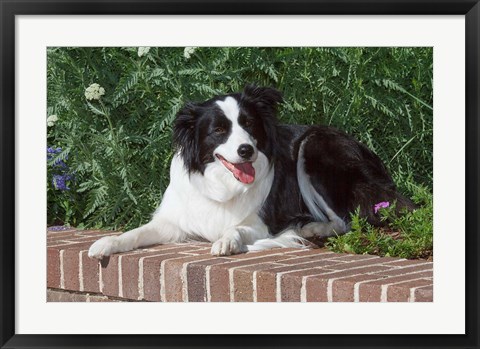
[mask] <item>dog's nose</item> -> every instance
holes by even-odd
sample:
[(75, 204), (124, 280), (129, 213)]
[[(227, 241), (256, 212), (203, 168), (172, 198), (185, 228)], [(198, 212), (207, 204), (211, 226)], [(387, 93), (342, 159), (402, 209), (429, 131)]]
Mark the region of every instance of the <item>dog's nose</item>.
[(240, 157), (241, 157), (244, 159), (248, 159), (253, 155), (254, 151), (253, 147), (251, 145), (247, 144), (241, 144), (238, 149), (237, 151)]

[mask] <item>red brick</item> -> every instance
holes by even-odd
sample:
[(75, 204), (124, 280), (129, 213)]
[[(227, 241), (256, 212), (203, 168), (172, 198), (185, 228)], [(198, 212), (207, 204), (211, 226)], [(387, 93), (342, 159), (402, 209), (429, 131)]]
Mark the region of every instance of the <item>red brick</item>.
[(69, 246), (74, 244), (74, 242), (62, 240), (57, 240), (59, 241), (47, 242), (47, 247), (50, 248), (56, 248), (60, 250), (61, 249), (67, 248)]
[(333, 253), (328, 250), (324, 249), (289, 249), (290, 251), (287, 250), (285, 253), (291, 256), (298, 256), (302, 257), (312, 255), (316, 255), (325, 253), (329, 253), (331, 257), (328, 258), (332, 258), (341, 257), (345, 254)]
[(80, 277), (83, 278), (83, 283), (84, 287), (83, 291), (90, 292), (100, 292), (99, 283), (99, 273), (100, 263), (97, 259), (93, 259), (88, 257), (88, 252), (86, 251), (82, 253), (82, 269), (83, 271)]
[[(149, 249), (151, 248), (135, 250), (117, 255), (122, 256), (121, 260), (122, 264), (122, 292), (118, 291), (123, 297), (136, 300), (141, 296), (139, 293), (139, 260), (144, 257), (161, 258), (162, 262), (164, 257), (166, 254), (170, 258), (178, 255), (173, 253), (178, 253), (187, 250), (193, 250), (191, 246), (186, 246), (168, 245), (170, 248), (156, 249)], [(160, 286), (160, 271), (156, 274), (158, 277), (156, 283)], [(144, 274), (143, 285), (145, 289), (145, 272)]]
[(165, 287), (165, 297), (166, 301), (173, 302), (179, 302), (184, 300), (184, 293), (183, 295), (185, 284), (184, 286), (185, 281), (183, 278), (183, 272), (184, 264), (190, 262), (197, 261), (203, 259), (216, 259), (212, 256), (198, 255), (200, 256), (184, 256), (171, 259), (164, 261), (164, 267), (165, 275), (164, 273)]
[(123, 233), (121, 232), (115, 231), (95, 230), (84, 230), (82, 231), (77, 231), (78, 236), (79, 235), (86, 236), (97, 236), (99, 237), (113, 235), (119, 235)]
[(306, 302), (328, 302), (327, 292), (328, 284), (328, 279), (317, 278), (313, 279), (314, 278), (307, 278), (305, 282)]
[(309, 262), (313, 262), (321, 260), (323, 260), (330, 265), (337, 264), (341, 264), (342, 262), (337, 260), (336, 257), (337, 258), (336, 254), (330, 253), (319, 253), (321, 254), (316, 254), (304, 256), (297, 256), (299, 255), (291, 256), (294, 258), (291, 258), (287, 259), (281, 262), (284, 264), (300, 264)]
[(160, 282), (161, 278), (161, 263), (165, 260), (176, 258), (179, 257), (177, 253), (179, 248), (181, 250), (189, 247), (181, 247), (177, 246), (173, 248), (170, 245), (170, 249), (163, 250), (164, 254), (152, 257), (148, 257), (143, 260), (143, 271), (144, 299), (150, 301), (161, 301), (161, 286)]
[(49, 248), (55, 248), (59, 250), (72, 249), (80, 249), (78, 248), (88, 249), (92, 244), (92, 242), (85, 242), (65, 241), (66, 242), (58, 241), (60, 242), (55, 242), (48, 245)]
[(297, 249), (292, 249), (272, 248), (274, 249), (270, 249), (261, 251), (254, 251), (246, 253), (243, 253), (234, 255), (226, 256), (224, 257), (233, 260), (240, 260), (257, 258), (270, 256), (281, 255), (289, 251), (294, 251)]
[(378, 259), (380, 257), (369, 255), (362, 255), (348, 254), (344, 254), (346, 255), (342, 255), (335, 257), (335, 260), (349, 262), (364, 260)]
[(47, 248), (47, 287), (58, 288), (60, 287), (60, 279), (61, 275), (60, 268), (60, 251), (55, 248)]
[[(73, 244), (61, 245), (54, 247), (48, 248), (49, 251), (53, 249), (58, 250), (58, 254), (63, 253), (63, 260), (62, 258), (63, 265), (64, 287), (71, 290), (79, 290), (79, 262), (78, 255), (81, 250), (87, 249), (90, 245), (90, 243), (75, 243)], [(51, 269), (51, 265), (49, 262), (47, 269)], [(56, 287), (63, 287), (60, 284)], [(52, 273), (55, 273), (55, 270), (52, 270)], [(60, 269), (60, 274), (62, 271)], [(54, 287), (53, 285), (50, 287)]]
[(203, 248), (199, 247), (199, 248), (187, 250), (178, 254), (183, 255), (207, 255), (211, 254), (211, 249), (209, 248)]
[(62, 290), (57, 290), (47, 289), (47, 302), (118, 302), (123, 300), (116, 298), (111, 298), (100, 294), (78, 293), (71, 292)]
[(208, 265), (209, 266), (218, 264), (222, 264), (226, 262), (230, 262), (230, 260), (226, 258), (219, 258), (209, 260), (194, 262), (190, 263), (187, 267), (187, 274), (188, 296), (188, 302), (202, 302), (207, 301), (206, 269)]
[[(87, 257), (89, 246), (101, 236), (121, 234), (117, 232), (71, 230), (67, 232), (47, 233), (47, 286), (57, 289), (62, 286), (73, 291), (49, 295), (49, 301), (55, 299), (65, 301), (89, 301), (136, 300), (140, 298), (155, 301), (206, 301), (210, 295), (211, 301), (233, 301), (239, 302), (264, 301), (277, 301), (277, 279), (280, 283), (281, 301), (301, 301), (302, 281), (304, 281), (306, 301), (328, 301), (327, 292), (330, 279), (332, 301), (353, 301), (355, 285), (359, 286), (359, 301), (380, 301), (382, 293), (382, 285), (388, 285), (386, 294), (388, 301), (408, 301), (411, 294), (415, 295), (415, 301), (433, 301), (432, 263), (425, 261), (415, 261), (400, 259), (330, 253), (324, 249), (275, 249), (232, 256), (216, 257), (210, 255), (211, 243), (196, 243), (153, 245), (145, 248), (114, 255), (103, 261), (104, 266), (100, 268), (99, 261)], [(102, 273), (104, 295), (99, 295), (99, 269)], [(119, 289), (119, 262), (121, 262), (121, 280), (122, 290)], [(144, 273), (139, 277), (139, 265), (141, 259)], [(235, 286), (231, 293), (230, 282)]]
[(118, 282), (118, 277), (119, 273), (118, 268), (118, 255), (113, 255), (108, 258), (105, 258), (100, 262), (101, 266), (101, 281), (102, 287), (101, 291), (104, 295), (113, 296), (117, 297), (119, 293)]
[(267, 273), (257, 272), (256, 280), (257, 292), (257, 302), (276, 302), (276, 275), (271, 273)]
[(417, 280), (409, 281), (388, 286), (387, 293), (387, 302), (408, 302), (410, 299), (410, 289), (423, 286), (432, 286), (432, 280), (422, 279)]
[(70, 290), (77, 290), (78, 292), (80, 286), (79, 281), (79, 254), (81, 249), (74, 248), (72, 249), (65, 249), (63, 252), (63, 264), (64, 284), (64, 288)]
[(250, 302), (254, 301), (254, 294), (253, 279), (254, 275), (256, 276), (255, 272), (271, 268), (279, 267), (281, 265), (274, 263), (266, 263), (262, 264), (258, 264), (242, 267), (237, 268), (233, 271), (234, 293), (234, 302)]
[(332, 282), (332, 300), (335, 302), (354, 302), (354, 292), (355, 284), (359, 282), (370, 280), (385, 278), (381, 276), (375, 276), (371, 274), (364, 274), (338, 279)]
[(433, 285), (430, 286), (420, 287), (415, 290), (414, 292), (415, 298), (415, 302), (432, 302), (433, 300)]
[(389, 265), (394, 266), (403, 266), (422, 265), (431, 265), (431, 262), (420, 260), (413, 260), (400, 259), (396, 260), (393, 260), (393, 261), (389, 263)]
[(71, 238), (75, 238), (76, 236), (76, 232), (74, 231), (70, 231), (66, 232), (63, 232), (55, 234), (47, 234), (47, 242), (52, 242), (65, 239), (66, 240), (70, 239)]
[[(85, 242), (90, 242), (90, 246), (94, 242), (101, 238), (100, 237), (94, 236), (77, 236), (69, 239), (64, 238), (63, 241), (68, 242), (76, 243)], [(108, 235), (103, 235), (106, 236), (113, 236), (110, 234)]]
[(287, 274), (281, 276), (281, 302), (301, 302), (301, 296), (302, 280), (303, 276), (310, 275), (313, 273), (317, 272), (317, 270), (308, 269), (301, 272), (304, 275), (297, 275), (292, 277)]
[(400, 268), (391, 269), (391, 270), (382, 271), (379, 275), (388, 276), (397, 276), (402, 275), (419, 272), (422, 271), (432, 270), (434, 265), (430, 264), (418, 264), (420, 265), (416, 265)]
[[(403, 274), (398, 276), (381, 279), (369, 282), (363, 283), (359, 285), (359, 300), (362, 302), (379, 302), (381, 299), (381, 286), (398, 282), (407, 281), (413, 280), (419, 278), (427, 278), (432, 276), (432, 271), (425, 271), (412, 274), (404, 275)], [(383, 276), (383, 272), (378, 273), (373, 274), (379, 276)]]
[(47, 302), (86, 302), (87, 298), (87, 294), (81, 294), (71, 293), (66, 291), (54, 290), (49, 290), (48, 288), (47, 293)]
[[(389, 270), (392, 268), (387, 264), (381, 264), (383, 263), (387, 263), (389, 262), (389, 258), (380, 258), (376, 257), (378, 258), (352, 258), (350, 262), (345, 262), (341, 264), (340, 263), (333, 265), (329, 266), (329, 269), (340, 270), (344, 270), (356, 268), (366, 266), (381, 265), (385, 267), (386, 268), (382, 270)], [(358, 256), (361, 257), (365, 257), (363, 256)]]
[(210, 270), (210, 287), (211, 301), (222, 302), (226, 302), (230, 301), (229, 269), (233, 268), (269, 262), (277, 262), (290, 257), (282, 254), (266, 254), (260, 253), (250, 254), (250, 259), (241, 259), (217, 266), (212, 266)]
[(320, 259), (319, 261), (279, 267), (257, 272), (257, 300), (260, 302), (269, 302), (276, 301), (276, 281), (278, 273), (288, 273), (281, 276), (281, 289), (282, 301), (300, 301), (300, 293), (301, 279), (303, 276), (322, 273), (326, 271), (316, 267), (324, 266), (322, 265), (326, 262)]
[(305, 283), (307, 301), (311, 301), (322, 302), (328, 301), (327, 293), (328, 289), (328, 280), (333, 279), (376, 272), (381, 271), (388, 268), (381, 265), (374, 265), (372, 266), (365, 266), (361, 268), (346, 270), (341, 270), (333, 272), (329, 271), (324, 271), (317, 275), (313, 275), (307, 278)]
[(144, 257), (157, 256), (162, 256), (168, 254), (168, 251), (154, 251), (138, 250), (138, 252), (133, 254), (128, 254), (122, 255), (121, 261), (122, 271), (122, 297), (136, 300), (140, 297), (139, 290), (139, 260)]

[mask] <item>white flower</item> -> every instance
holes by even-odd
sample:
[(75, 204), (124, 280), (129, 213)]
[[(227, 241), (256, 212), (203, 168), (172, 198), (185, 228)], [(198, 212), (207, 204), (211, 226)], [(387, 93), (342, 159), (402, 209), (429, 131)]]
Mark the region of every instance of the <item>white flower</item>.
[(47, 126), (52, 127), (50, 126), (54, 126), (55, 122), (59, 120), (58, 119), (57, 115), (53, 114), (55, 115), (50, 115), (47, 119)]
[(194, 53), (197, 48), (198, 47), (185, 47), (184, 52), (184, 57), (187, 59), (189, 59), (193, 53)]
[(138, 50), (138, 56), (141, 57), (144, 55), (145, 55), (149, 52), (150, 48), (151, 47), (139, 47)]
[(99, 100), (101, 96), (105, 94), (105, 89), (98, 84), (96, 83), (92, 84), (85, 90), (85, 97), (89, 100), (90, 100), (94, 99)]

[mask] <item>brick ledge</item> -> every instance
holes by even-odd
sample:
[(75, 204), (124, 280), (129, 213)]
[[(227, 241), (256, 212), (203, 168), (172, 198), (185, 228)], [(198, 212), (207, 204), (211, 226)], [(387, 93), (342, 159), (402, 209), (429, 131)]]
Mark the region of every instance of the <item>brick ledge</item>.
[(69, 229), (61, 231), (47, 231), (47, 301), (129, 301), (240, 302), (289, 302), (293, 301), (324, 302), (333, 301), (354, 302), (433, 302), (433, 263), (427, 261), (365, 255), (337, 254), (324, 249), (275, 249), (232, 256), (218, 257), (210, 255), (210, 244), (198, 242), (183, 244), (158, 245), (138, 250), (117, 254), (100, 262), (88, 258), (87, 251), (91, 244), (101, 236), (118, 235), (120, 232)]

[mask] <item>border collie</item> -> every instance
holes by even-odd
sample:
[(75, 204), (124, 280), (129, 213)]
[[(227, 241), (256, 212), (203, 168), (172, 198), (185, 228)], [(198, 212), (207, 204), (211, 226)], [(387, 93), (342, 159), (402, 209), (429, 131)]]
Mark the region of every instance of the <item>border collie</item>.
[(274, 89), (249, 85), (240, 93), (218, 96), (202, 103), (188, 103), (176, 116), (173, 133), (175, 151), (170, 170), (170, 183), (160, 204), (149, 223), (117, 236), (103, 237), (91, 246), (88, 255), (94, 259), (150, 245), (195, 240), (206, 240), (213, 243), (211, 250), (212, 255), (228, 255), (277, 247), (305, 247), (309, 238), (324, 238), (348, 232), (350, 213), (360, 206), (360, 214), (374, 225), (382, 225), (380, 218), (374, 211), (374, 204), (384, 201), (396, 202), (397, 209), (413, 208), (413, 204), (397, 192), (390, 176), (379, 158), (363, 145), (348, 135), (332, 127), (316, 126), (279, 125), (276, 117), (277, 105), (283, 101), (280, 92)]

